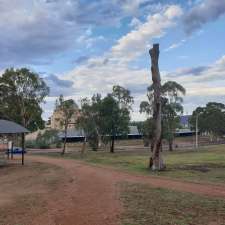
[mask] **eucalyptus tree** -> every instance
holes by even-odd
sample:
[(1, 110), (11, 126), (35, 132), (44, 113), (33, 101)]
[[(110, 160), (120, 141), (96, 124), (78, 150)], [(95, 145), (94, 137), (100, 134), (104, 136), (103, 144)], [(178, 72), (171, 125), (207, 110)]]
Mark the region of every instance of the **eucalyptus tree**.
[(194, 130), (196, 129), (196, 120), (198, 116), (198, 129), (201, 133), (205, 133), (209, 135), (212, 139), (222, 137), (225, 133), (225, 104), (221, 103), (213, 102), (208, 102), (205, 107), (198, 107), (193, 111), (192, 116), (190, 120), (191, 125)]
[[(184, 96), (186, 91), (184, 87), (176, 82), (172, 81), (169, 81), (162, 85), (160, 89), (161, 93), (162, 115), (162, 130), (161, 139), (164, 138), (168, 141), (169, 146), (169, 150), (173, 150), (173, 148), (174, 134), (177, 128), (179, 128), (179, 115), (183, 113), (183, 108), (182, 104), (183, 100), (182, 96)], [(140, 112), (142, 113), (146, 113), (151, 118), (153, 117), (154, 101), (154, 93), (153, 84), (147, 88), (147, 95), (148, 101), (145, 101), (141, 102), (140, 107)], [(152, 145), (151, 143), (151, 150), (153, 150), (153, 143)], [(154, 126), (150, 128), (154, 131)], [(155, 142), (152, 139), (152, 143)]]
[(72, 99), (64, 100), (64, 99), (63, 95), (59, 95), (61, 96), (56, 100), (56, 110), (60, 113), (60, 117), (58, 119), (64, 131), (64, 140), (62, 152), (61, 154), (64, 155), (65, 153), (67, 138), (68, 127), (73, 116), (74, 116), (74, 114), (76, 109), (77, 111), (78, 107), (74, 100)]
[(81, 100), (81, 106), (80, 115), (77, 122), (78, 122), (78, 126), (84, 131), (86, 137), (84, 141), (84, 146), (87, 138), (88, 141), (93, 150), (97, 150), (101, 145), (101, 138), (102, 136), (101, 131), (101, 123), (102, 125), (100, 114), (100, 110), (102, 102), (101, 95), (99, 94), (95, 94), (97, 95), (93, 95), (91, 99), (85, 98)]
[(126, 135), (129, 131), (130, 113), (127, 107), (120, 107), (119, 101), (118, 101), (110, 94), (108, 94), (102, 101), (101, 110), (100, 112), (102, 124), (101, 124), (103, 136), (107, 136), (111, 137), (110, 144), (110, 153), (114, 153), (115, 144), (115, 140), (116, 136), (121, 135), (121, 136)]
[(44, 81), (37, 73), (33, 72), (26, 68), (17, 69), (12, 68), (4, 70), (5, 71), (0, 78), (0, 113), (1, 117), (7, 119), (15, 121), (21, 124), (25, 127), (31, 130), (36, 130), (39, 128), (43, 128), (44, 122), (41, 117), (42, 113), (41, 105), (44, 101), (45, 97), (49, 94), (49, 89)]

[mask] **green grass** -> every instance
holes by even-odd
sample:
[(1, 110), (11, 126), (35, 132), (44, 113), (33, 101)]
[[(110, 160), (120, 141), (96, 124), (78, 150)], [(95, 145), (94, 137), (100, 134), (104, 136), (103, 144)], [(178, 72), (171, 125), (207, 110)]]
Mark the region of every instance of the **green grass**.
[(81, 156), (79, 152), (75, 153), (66, 154), (65, 158), (66, 157), (70, 158), (84, 161), (93, 164), (110, 166), (119, 169), (136, 173), (139, 173), (147, 175), (162, 176), (181, 179), (184, 180), (189, 180), (197, 182), (225, 183), (225, 145), (220, 145), (216, 146), (212, 146), (208, 148), (200, 148), (199, 150), (185, 151), (164, 152), (163, 155), (167, 167), (166, 171), (156, 172), (152, 172), (149, 170), (147, 168), (150, 152), (144, 151), (122, 151), (112, 154), (108, 152), (94, 152), (90, 151)]
[(173, 191), (165, 189), (157, 188), (152, 188), (146, 185), (138, 184), (132, 184), (124, 183), (120, 185), (122, 190), (121, 197), (125, 210), (122, 216), (122, 225), (145, 225), (149, 224), (154, 225), (201, 225), (205, 224), (212, 225), (225, 225), (225, 200), (219, 199), (210, 198), (187, 193)]

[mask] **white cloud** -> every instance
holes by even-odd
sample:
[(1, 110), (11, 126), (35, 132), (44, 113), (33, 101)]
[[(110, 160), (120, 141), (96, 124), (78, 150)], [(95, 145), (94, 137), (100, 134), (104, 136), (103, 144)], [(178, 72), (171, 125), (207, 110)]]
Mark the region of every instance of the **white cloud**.
[(175, 23), (174, 19), (181, 14), (181, 8), (172, 6), (167, 8), (160, 13), (157, 13), (151, 16), (148, 16), (146, 22), (141, 23), (139, 27), (130, 32), (126, 35), (119, 39), (117, 43), (108, 52), (101, 56), (89, 59), (84, 64), (77, 66), (75, 69), (63, 75), (64, 79), (69, 80), (73, 82), (73, 88), (74, 92), (70, 95), (78, 102), (82, 95), (84, 97), (90, 97), (95, 93), (105, 94), (111, 92), (113, 85), (118, 84), (131, 90), (132, 95), (135, 97), (135, 103), (133, 109), (132, 118), (136, 120), (144, 119), (145, 115), (139, 115), (139, 105), (141, 101), (146, 100), (146, 91), (147, 87), (151, 82), (151, 76), (150, 67), (147, 69), (134, 69), (129, 67), (128, 62), (135, 59), (141, 55), (148, 51), (147, 44), (150, 45), (152, 39), (160, 36), (164, 34), (166, 29), (172, 27)]
[(225, 98), (225, 55), (219, 59), (215, 62), (210, 65), (191, 68), (181, 68), (171, 73), (164, 73), (163, 77), (164, 81), (170, 80), (174, 80), (179, 83), (183, 85), (186, 89), (187, 95), (184, 99), (184, 106), (186, 111), (190, 112), (198, 106), (203, 105), (210, 101), (224, 102)]
[(133, 30), (118, 40), (116, 45), (112, 47), (112, 56), (118, 60), (129, 61), (134, 59), (142, 54), (146, 50), (146, 46), (150, 44), (153, 38), (156, 38), (161, 36), (164, 34), (165, 30), (175, 25), (174, 19), (182, 15), (182, 10), (178, 5), (173, 5), (168, 7), (161, 13), (157, 13), (151, 16), (148, 16), (146, 22), (145, 22), (138, 26), (138, 28)]
[(183, 45), (187, 40), (185, 39), (181, 40), (180, 42), (176, 43), (173, 44), (164, 50), (166, 52), (170, 51)]
[(90, 38), (85, 39), (87, 48), (92, 46), (97, 39), (104, 38), (100, 36), (96, 38), (92, 38), (92, 27), (101, 26), (114, 26), (120, 24), (121, 19), (129, 16), (133, 16), (133, 12), (129, 12), (127, 7), (136, 8), (141, 12), (140, 6), (147, 0), (138, 0), (126, 1), (114, 0), (110, 1), (106, 0), (93, 1), (85, 0), (9, 0), (0, 0), (0, 28), (1, 32), (0, 47), (0, 68), (28, 64), (43, 64), (48, 63), (55, 59), (58, 55), (80, 47), (75, 40), (84, 34)]

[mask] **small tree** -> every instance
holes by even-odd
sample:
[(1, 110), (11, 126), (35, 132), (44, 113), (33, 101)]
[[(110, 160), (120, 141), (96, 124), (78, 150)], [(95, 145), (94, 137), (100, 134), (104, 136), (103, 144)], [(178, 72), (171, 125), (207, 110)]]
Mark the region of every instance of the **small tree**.
[(78, 122), (78, 126), (84, 131), (87, 138), (89, 145), (93, 148), (91, 149), (96, 150), (100, 147), (101, 137), (101, 120), (100, 116), (101, 100), (101, 95), (99, 94), (95, 94), (90, 100), (86, 98), (82, 99), (81, 104), (81, 114), (77, 122)]
[(63, 95), (60, 95), (59, 99), (56, 102), (56, 110), (59, 110), (60, 114), (61, 112), (61, 117), (59, 118), (62, 128), (63, 126), (64, 134), (64, 140), (62, 152), (61, 154), (64, 155), (65, 153), (67, 138), (68, 127), (70, 123), (70, 121), (73, 116), (76, 109), (78, 108), (76, 104), (73, 99), (65, 100), (64, 101)]
[(105, 135), (109, 135), (111, 137), (110, 150), (111, 153), (114, 153), (115, 139), (117, 135), (124, 135), (128, 133), (129, 131), (129, 127), (128, 127), (130, 119), (129, 111), (128, 109), (124, 107), (120, 108), (119, 103), (119, 102), (115, 100), (111, 94), (108, 94), (102, 101), (101, 109), (101, 113), (102, 123), (101, 125), (103, 134)]

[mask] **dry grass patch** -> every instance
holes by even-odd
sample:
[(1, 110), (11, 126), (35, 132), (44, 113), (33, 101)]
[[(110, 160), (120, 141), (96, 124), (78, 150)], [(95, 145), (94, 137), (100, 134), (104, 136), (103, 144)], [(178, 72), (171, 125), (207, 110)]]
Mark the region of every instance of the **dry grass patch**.
[(38, 217), (47, 211), (47, 200), (49, 195), (56, 190), (64, 178), (64, 171), (60, 167), (39, 163), (34, 163), (29, 162), (24, 166), (17, 164), (10, 164), (4, 167), (0, 167), (0, 225), (28, 225), (33, 224), (34, 220), (38, 221)]
[(121, 198), (123, 202), (125, 209), (122, 219), (122, 225), (144, 225), (148, 224), (155, 225), (225, 225), (225, 200), (219, 199), (215, 199), (201, 196), (193, 194), (174, 191), (169, 190), (160, 188), (152, 188), (147, 185), (123, 183), (121, 186), (122, 191)]

